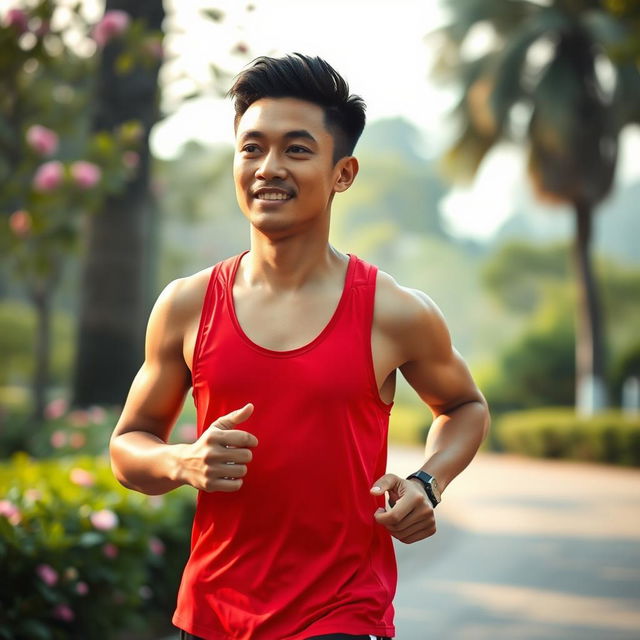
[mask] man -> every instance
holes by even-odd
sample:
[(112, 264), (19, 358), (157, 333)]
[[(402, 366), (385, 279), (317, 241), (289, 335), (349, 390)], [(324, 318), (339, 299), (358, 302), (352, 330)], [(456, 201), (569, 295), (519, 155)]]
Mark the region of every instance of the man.
[[(252, 229), (250, 250), (192, 276), (172, 282), (160, 296), (149, 318), (145, 361), (134, 382), (111, 442), (112, 467), (122, 485), (149, 494), (162, 494), (187, 483), (199, 490), (191, 552), (182, 580), (174, 622), (185, 638), (280, 640), (391, 638), (394, 634), (392, 602), (396, 585), (396, 569), (391, 536), (410, 544), (435, 533), (434, 509), (447, 485), (471, 461), (488, 429), (488, 409), (460, 356), (453, 350), (442, 314), (425, 294), (399, 286), (391, 277), (353, 256), (340, 253), (328, 241), (331, 206), (335, 194), (350, 188), (359, 170), (353, 150), (364, 126), (364, 102), (349, 92), (346, 82), (323, 60), (297, 54), (279, 59), (261, 57), (239, 76), (230, 92), (236, 105), (234, 176), (238, 202)], [(423, 467), (410, 480), (386, 472), (386, 437), (398, 368), (434, 414)], [(197, 409), (199, 439), (193, 444), (166, 444), (190, 386)]]

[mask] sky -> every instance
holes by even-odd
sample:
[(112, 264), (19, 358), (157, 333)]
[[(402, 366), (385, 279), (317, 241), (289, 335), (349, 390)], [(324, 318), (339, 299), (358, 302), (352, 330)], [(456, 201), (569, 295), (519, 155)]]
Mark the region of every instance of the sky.
[[(165, 86), (164, 111), (172, 114), (154, 128), (151, 143), (154, 154), (163, 158), (175, 156), (186, 141), (193, 139), (204, 143), (233, 142), (233, 113), (231, 101), (213, 95), (184, 105), (176, 111), (177, 95), (211, 85), (209, 63), (214, 62), (235, 76), (251, 58), (261, 55), (280, 55), (296, 51), (323, 57), (346, 78), (352, 91), (366, 99), (368, 121), (389, 117), (404, 116), (423, 132), (424, 156), (434, 156), (443, 150), (456, 129), (448, 115), (456, 93), (435, 84), (429, 75), (434, 53), (433, 44), (425, 40), (425, 35), (440, 26), (447, 17), (436, 0), (252, 0), (253, 11), (245, 10), (250, 0), (164, 0), (168, 14), (166, 48), (170, 59), (160, 75)], [(441, 203), (441, 212), (450, 230), (457, 235), (481, 239), (489, 237), (513, 211), (518, 193), (527, 187), (523, 154), (515, 148), (503, 147), (491, 152), (471, 186), (453, 188)], [(625, 182), (640, 178), (640, 166), (631, 159), (640, 155), (640, 133), (637, 129), (623, 135), (619, 179)], [(224, 11), (224, 20), (219, 23), (203, 20), (199, 14), (206, 6)], [(240, 41), (251, 47), (245, 56), (230, 53)]]

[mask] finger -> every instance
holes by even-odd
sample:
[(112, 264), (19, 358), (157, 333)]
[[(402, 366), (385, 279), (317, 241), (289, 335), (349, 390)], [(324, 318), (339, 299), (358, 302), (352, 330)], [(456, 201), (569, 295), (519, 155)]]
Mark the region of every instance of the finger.
[(247, 466), (245, 465), (230, 463), (224, 464), (219, 465), (218, 473), (220, 474), (220, 479), (234, 479), (243, 478), (247, 473)]
[(258, 440), (254, 435), (248, 432), (240, 430), (229, 430), (227, 431), (219, 431), (212, 435), (212, 440), (223, 447), (232, 448), (237, 448), (254, 447), (258, 445)]
[(413, 505), (406, 506), (402, 498), (396, 502), (394, 507), (382, 512), (378, 510), (374, 515), (378, 523), (394, 530), (399, 530), (404, 528), (409, 524), (415, 521)]
[(239, 490), (243, 484), (243, 480), (240, 478), (220, 478), (215, 484), (215, 491), (228, 492), (234, 492)]
[(223, 430), (229, 430), (233, 429), (238, 425), (247, 420), (252, 414), (254, 409), (254, 405), (248, 402), (245, 406), (217, 419), (211, 425)]
[(375, 495), (382, 495), (385, 491), (389, 491), (396, 487), (401, 480), (397, 475), (393, 474), (386, 474), (375, 482), (371, 489), (371, 493)]
[(400, 540), (414, 535), (424, 530), (431, 530), (435, 531), (435, 519), (429, 519), (422, 518), (418, 519), (412, 519), (404, 523), (398, 529), (394, 530), (394, 533)]
[(222, 460), (223, 463), (232, 464), (247, 464), (253, 460), (253, 454), (251, 450), (247, 448), (227, 447), (223, 445), (222, 450), (216, 457), (217, 461)]
[(431, 528), (426, 528), (422, 529), (415, 533), (409, 536), (405, 537), (394, 536), (402, 542), (406, 544), (410, 544), (430, 537), (436, 533), (435, 527)]

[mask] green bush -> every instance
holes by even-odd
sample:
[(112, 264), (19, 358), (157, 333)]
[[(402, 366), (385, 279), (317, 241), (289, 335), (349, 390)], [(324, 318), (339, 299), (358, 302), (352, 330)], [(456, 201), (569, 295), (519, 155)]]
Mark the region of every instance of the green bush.
[[(93, 406), (86, 409), (69, 409), (66, 400), (62, 397), (57, 397), (48, 404), (45, 412), (46, 420), (44, 424), (38, 424), (28, 412), (28, 406), (22, 406), (17, 400), (8, 404), (8, 409), (3, 411), (0, 405), (0, 459), (9, 457), (18, 452), (23, 452), (38, 458), (80, 454), (96, 456), (106, 454), (112, 432), (121, 414), (120, 407), (109, 407)], [(184, 408), (176, 423), (171, 436), (170, 442), (193, 442), (196, 438), (196, 414), (192, 403), (186, 403)], [(24, 395), (19, 387), (0, 387), (0, 400), (13, 396), (19, 399)]]
[(498, 420), (494, 430), (494, 439), (500, 449), (507, 451), (536, 457), (573, 459), (633, 466), (640, 466), (640, 417), (631, 418), (618, 411), (610, 411), (591, 417), (580, 417), (571, 409), (557, 408), (525, 411), (504, 414)]
[(70, 457), (57, 460), (36, 461), (25, 454), (18, 454), (0, 467), (0, 637), (7, 640), (108, 639), (123, 629), (134, 630), (139, 638), (145, 637), (145, 630), (159, 620), (168, 626), (182, 568), (187, 557), (194, 504), (194, 492), (185, 487), (164, 496), (149, 497), (123, 488), (115, 481), (106, 458)]

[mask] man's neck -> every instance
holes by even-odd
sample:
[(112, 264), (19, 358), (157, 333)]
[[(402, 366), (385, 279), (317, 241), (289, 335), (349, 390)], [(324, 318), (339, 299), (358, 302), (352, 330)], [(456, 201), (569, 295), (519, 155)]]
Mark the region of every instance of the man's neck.
[(337, 270), (342, 270), (347, 261), (344, 255), (339, 252), (330, 245), (327, 238), (297, 236), (273, 240), (252, 229), (250, 252), (243, 258), (238, 276), (249, 286), (265, 286), (274, 291), (297, 290), (322, 279), (333, 276)]

